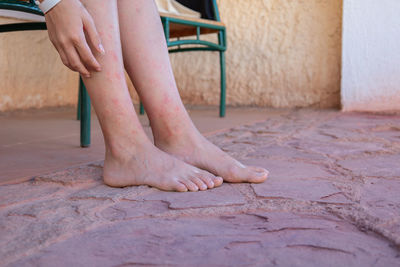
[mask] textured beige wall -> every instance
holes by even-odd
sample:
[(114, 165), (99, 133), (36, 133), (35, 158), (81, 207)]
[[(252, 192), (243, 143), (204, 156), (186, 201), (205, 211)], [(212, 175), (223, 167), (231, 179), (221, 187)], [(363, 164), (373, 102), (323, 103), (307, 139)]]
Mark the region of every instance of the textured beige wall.
[[(297, 107), (304, 106), (327, 107), (338, 107), (340, 99), (341, 11), (341, 0), (253, 0), (249, 1), (227, 0), (220, 0), (221, 15), (228, 28), (227, 79), (227, 104), (232, 105), (254, 105), (280, 107)], [(48, 40), (46, 32), (24, 32), (22, 33), (9, 33), (0, 35), (0, 111), (34, 107), (70, 105), (76, 103), (77, 95), (77, 75), (64, 68), (55, 51)], [(219, 84), (218, 57), (216, 53), (204, 52), (171, 55), (177, 82), (185, 103), (218, 105), (219, 97)], [(11, 20), (0, 18), (0, 23)]]
[[(227, 103), (231, 105), (254, 105), (280, 107), (302, 107), (306, 106), (323, 107), (338, 107), (340, 103), (340, 70), (341, 48), (341, 0), (253, 0), (249, 1), (229, 0), (219, 0), (222, 19), (228, 28), (227, 77)], [(200, 54), (193, 53), (189, 55), (181, 54), (172, 56), (176, 76), (184, 101), (191, 103), (198, 103), (217, 104), (219, 88), (218, 61), (218, 56), (211, 54)], [(200, 77), (194, 77), (197, 72)]]
[[(29, 108), (38, 108), (48, 106), (59, 106), (75, 104), (77, 99), (77, 90), (78, 76), (74, 73), (63, 66), (59, 58), (57, 53), (48, 40), (47, 32), (43, 31), (16, 33), (1, 33), (0, 39), (0, 111)], [(0, 18), (0, 23), (15, 22), (15, 20)]]

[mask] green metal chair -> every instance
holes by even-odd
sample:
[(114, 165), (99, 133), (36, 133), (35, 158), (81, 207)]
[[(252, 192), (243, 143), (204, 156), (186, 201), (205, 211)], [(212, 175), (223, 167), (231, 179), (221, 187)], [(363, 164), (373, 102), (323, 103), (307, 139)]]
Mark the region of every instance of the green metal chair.
[[(186, 52), (193, 51), (215, 51), (219, 52), (220, 64), (221, 88), (220, 95), (220, 109), (219, 113), (220, 117), (225, 117), (226, 89), (225, 52), (226, 50), (226, 27), (220, 20), (219, 12), (216, 0), (177, 0), (187, 6), (202, 13), (202, 19), (196, 19), (167, 14), (160, 14), (163, 25), (168, 48), (170, 53)], [(79, 82), (78, 107), (77, 116), (81, 123), (80, 134), (80, 141), (81, 147), (90, 147), (91, 115), (91, 104), (89, 95), (81, 78), (80, 77)], [(0, 9), (10, 10), (28, 13), (36, 15), (43, 16), (41, 10), (35, 5), (34, 0), (0, 0)], [(28, 31), (29, 30), (47, 30), (45, 22), (23, 22), (21, 23), (16, 23), (0, 25), (0, 32)], [(199, 35), (215, 33), (218, 35), (218, 43), (202, 40)], [(144, 109), (142, 103), (140, 103), (140, 114), (144, 114)], [(194, 38), (179, 39), (182, 37), (189, 37), (194, 35)]]

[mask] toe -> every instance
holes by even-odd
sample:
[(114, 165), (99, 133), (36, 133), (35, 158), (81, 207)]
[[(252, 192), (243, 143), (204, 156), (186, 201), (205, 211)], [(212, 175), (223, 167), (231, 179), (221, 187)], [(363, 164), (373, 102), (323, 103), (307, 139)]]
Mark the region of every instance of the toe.
[(205, 171), (204, 170), (201, 174), (201, 176), (199, 177), (206, 185), (209, 189), (214, 188), (215, 184), (214, 183), (215, 176), (212, 174)]
[(193, 192), (197, 192), (199, 189), (199, 187), (193, 182), (189, 180), (185, 180), (181, 182), (186, 186), (189, 191)]
[(258, 167), (247, 166), (243, 167), (231, 166), (231, 168), (227, 171), (227, 175), (223, 176), (224, 177), (224, 181), (235, 183), (240, 183), (244, 182), (253, 183), (260, 183), (264, 182), (267, 178), (268, 174), (268, 171), (262, 168)]
[(214, 186), (215, 187), (221, 186), (223, 182), (223, 178), (221, 177), (215, 177), (213, 178)]
[(249, 182), (254, 183), (260, 183), (264, 182), (267, 178), (269, 174), (269, 172), (265, 169), (263, 168), (250, 166), (247, 169), (249, 173), (248, 178), (249, 176)]
[(208, 188), (206, 184), (199, 178), (195, 177), (193, 177), (192, 176), (191, 181), (197, 185), (199, 189), (203, 191), (207, 189)]
[(262, 173), (266, 173), (268, 176), (269, 172), (267, 169), (260, 167), (252, 166), (247, 167), (255, 171), (256, 172)]
[(175, 185), (174, 190), (178, 192), (187, 192), (188, 190), (187, 186), (184, 184), (180, 182), (177, 182)]

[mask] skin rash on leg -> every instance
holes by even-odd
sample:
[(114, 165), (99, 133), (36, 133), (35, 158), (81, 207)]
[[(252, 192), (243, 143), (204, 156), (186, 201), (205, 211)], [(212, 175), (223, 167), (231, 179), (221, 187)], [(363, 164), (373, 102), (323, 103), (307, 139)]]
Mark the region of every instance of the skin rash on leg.
[(184, 162), (155, 147), (145, 134), (135, 112), (125, 80), (119, 30), (117, 0), (81, 0), (91, 15), (102, 38), (102, 42), (106, 51), (105, 55), (97, 55), (96, 57), (102, 67), (102, 71), (92, 74), (90, 78), (84, 78), (84, 82), (87, 88), (100, 123), (105, 140), (106, 152), (104, 166), (104, 182), (108, 185), (115, 187), (121, 187), (135, 185), (149, 185), (163, 190), (178, 191), (197, 191), (215, 187), (222, 183), (222, 178)]
[[(118, 10), (123, 54), (125, 67), (144, 105), (150, 121), (154, 137), (154, 142), (158, 148), (189, 164), (211, 172), (229, 182), (250, 182), (257, 183), (265, 181), (268, 175), (268, 171), (260, 167), (246, 166), (231, 157), (203, 137), (194, 126), (181, 101), (173, 74), (163, 31), (158, 12), (154, 1), (142, 0), (118, 0)], [(146, 27), (143, 27), (143, 22), (146, 22)]]

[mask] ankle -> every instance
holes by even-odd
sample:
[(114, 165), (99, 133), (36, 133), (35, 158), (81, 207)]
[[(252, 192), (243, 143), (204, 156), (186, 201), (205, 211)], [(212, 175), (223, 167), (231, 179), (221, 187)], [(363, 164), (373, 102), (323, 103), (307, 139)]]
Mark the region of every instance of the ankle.
[(185, 150), (189, 148), (193, 149), (197, 149), (197, 146), (203, 142), (200, 142), (203, 137), (195, 128), (194, 130), (179, 132), (175, 132), (168, 134), (162, 133), (164, 134), (154, 134), (154, 142), (155, 146), (161, 149), (166, 148), (172, 148), (177, 149), (181, 148)]
[[(176, 114), (176, 116), (157, 116), (156, 119), (150, 119), (150, 123), (153, 133), (155, 143), (174, 143), (178, 140), (183, 138), (186, 139), (191, 137), (197, 133), (198, 131), (190, 119), (188, 115), (182, 114)], [(153, 116), (149, 118), (153, 118)]]
[(145, 149), (151, 145), (152, 145), (150, 141), (146, 138), (147, 139), (139, 140), (116, 140), (109, 142), (106, 143), (106, 156), (105, 154), (106, 159), (110, 160), (110, 159), (122, 162), (128, 161), (133, 157), (131, 156), (139, 153), (142, 153)]

